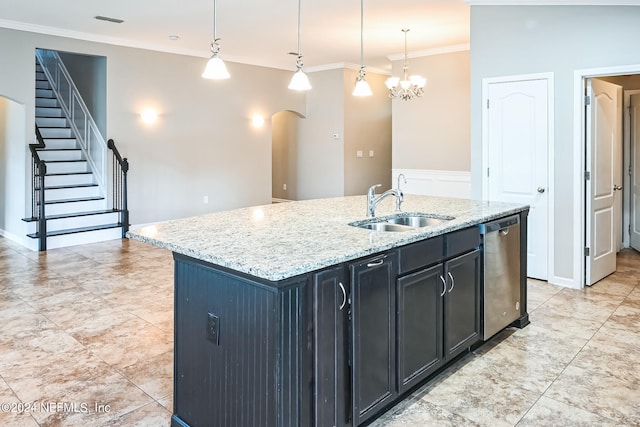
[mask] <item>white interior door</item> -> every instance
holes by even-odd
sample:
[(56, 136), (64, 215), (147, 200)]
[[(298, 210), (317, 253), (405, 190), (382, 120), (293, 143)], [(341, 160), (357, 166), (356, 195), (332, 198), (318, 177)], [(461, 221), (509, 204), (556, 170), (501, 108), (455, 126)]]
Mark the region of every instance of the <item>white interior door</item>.
[(488, 200), (518, 203), (529, 205), (527, 257), (527, 276), (547, 281), (548, 271), (549, 184), (548, 169), (548, 151), (550, 134), (549, 99), (549, 80), (545, 78), (539, 79), (497, 82), (488, 84), (488, 101), (486, 106), (488, 110), (487, 133), (486, 177), (487, 181)]
[(621, 172), (622, 162), (622, 87), (597, 79), (587, 79), (587, 94), (589, 101), (586, 107), (586, 169), (590, 176), (586, 181), (586, 240), (589, 250), (585, 257), (585, 284), (592, 285), (616, 270), (616, 254), (618, 250), (621, 231), (622, 207), (622, 176)]
[(635, 249), (640, 251), (640, 94), (635, 94), (630, 97), (629, 111), (630, 119), (631, 161), (630, 166), (631, 175), (630, 180), (631, 185), (630, 198), (630, 246)]

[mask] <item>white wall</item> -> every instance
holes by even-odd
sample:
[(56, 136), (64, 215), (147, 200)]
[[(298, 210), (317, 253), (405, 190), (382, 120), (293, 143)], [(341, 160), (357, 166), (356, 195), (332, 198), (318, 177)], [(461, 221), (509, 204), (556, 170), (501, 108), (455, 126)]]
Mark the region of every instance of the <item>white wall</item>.
[[(26, 117), (24, 105), (18, 103), (10, 99), (0, 96), (0, 201), (0, 234), (29, 246), (29, 239), (24, 235), (27, 231), (26, 223), (20, 219), (31, 216), (31, 197), (27, 200), (22, 196), (29, 191), (30, 185), (27, 176), (30, 171), (27, 155), (27, 148), (24, 144), (25, 138), (25, 125)], [(32, 139), (29, 143), (35, 143)]]
[(574, 137), (574, 71), (591, 68), (640, 64), (640, 50), (637, 45), (640, 38), (640, 7), (626, 6), (475, 6), (471, 5), (471, 166), (473, 195), (480, 198), (482, 190), (482, 104), (482, 78), (548, 72), (554, 72), (554, 133), (555, 146), (551, 148), (555, 163), (554, 201), (555, 211), (551, 213), (555, 225), (554, 248), (554, 271), (550, 271), (551, 281), (568, 283), (579, 280), (581, 266), (573, 261), (582, 250), (580, 246), (580, 235), (574, 232), (575, 215), (583, 215), (575, 201), (580, 199), (580, 193), (574, 189), (574, 171), (581, 170), (580, 159), (575, 157)]
[[(286, 89), (291, 72), (230, 63), (231, 80), (213, 81), (200, 78), (207, 59), (109, 45), (0, 28), (0, 93), (25, 105), (26, 119), (24, 126), (26, 138), (18, 142), (24, 148), (34, 131), (35, 63), (35, 47), (107, 57), (107, 138), (113, 138), (123, 156), (128, 157), (131, 165), (129, 176), (129, 201), (132, 224), (148, 223), (250, 205), (271, 203), (271, 126), (268, 120), (260, 130), (251, 126), (251, 117), (257, 112), (268, 118), (278, 111), (287, 109), (305, 113), (305, 96)], [(152, 126), (144, 125), (139, 118), (140, 111), (150, 105), (160, 113), (158, 122)], [(209, 196), (209, 204), (202, 203), (204, 195)]]

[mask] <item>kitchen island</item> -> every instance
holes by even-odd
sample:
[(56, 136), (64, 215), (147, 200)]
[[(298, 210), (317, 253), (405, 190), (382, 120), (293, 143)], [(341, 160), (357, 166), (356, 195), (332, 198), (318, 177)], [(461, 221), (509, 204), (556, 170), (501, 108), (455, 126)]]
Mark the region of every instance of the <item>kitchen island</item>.
[[(401, 215), (418, 214), (446, 219), (438, 224), (399, 232), (373, 231), (350, 225), (366, 223), (366, 195), (257, 206), (178, 220), (130, 231), (129, 237), (173, 251), (175, 263), (174, 411), (172, 426), (257, 426), (360, 425), (371, 421), (458, 356), (481, 340), (482, 255), (478, 224), (515, 214), (521, 218), (521, 247), (526, 249), (526, 228), (527, 206), (488, 202), (406, 195)], [(526, 307), (526, 251), (521, 251), (520, 316), (514, 325), (522, 327), (529, 322)], [(395, 204), (389, 198), (378, 205), (376, 216), (384, 219), (394, 214)]]

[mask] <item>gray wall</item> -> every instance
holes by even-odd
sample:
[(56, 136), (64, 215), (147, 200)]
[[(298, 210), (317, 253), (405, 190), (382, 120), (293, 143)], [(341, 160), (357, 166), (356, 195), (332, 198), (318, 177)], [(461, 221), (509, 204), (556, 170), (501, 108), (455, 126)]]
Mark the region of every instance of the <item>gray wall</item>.
[(555, 163), (554, 199), (555, 211), (551, 213), (555, 225), (554, 258), (555, 271), (548, 272), (563, 280), (575, 280), (581, 273), (573, 269), (574, 255), (580, 251), (580, 242), (574, 241), (573, 230), (574, 195), (573, 180), (574, 165), (581, 160), (574, 157), (573, 136), (574, 70), (634, 64), (640, 64), (640, 50), (637, 45), (640, 38), (640, 7), (612, 6), (471, 6), (471, 163), (473, 194), (480, 199), (482, 190), (482, 104), (482, 78), (546, 72), (554, 72), (554, 145), (551, 150)]
[[(251, 117), (258, 112), (267, 118), (282, 110), (291, 110), (305, 113), (305, 96), (286, 89), (291, 72), (229, 63), (228, 67), (232, 77), (224, 81), (204, 80), (200, 76), (207, 59), (128, 48), (0, 28), (0, 94), (25, 104), (25, 140), (17, 142), (26, 157), (26, 144), (32, 140), (34, 124), (35, 73), (34, 56), (35, 47), (107, 57), (108, 138), (115, 139), (121, 153), (130, 160), (129, 191), (132, 224), (143, 224), (244, 206), (271, 203), (271, 126), (269, 120), (261, 130), (251, 127)], [(160, 115), (156, 125), (144, 125), (138, 116), (142, 109), (149, 106), (156, 108)], [(14, 175), (26, 180), (26, 163)], [(209, 204), (202, 203), (204, 195), (209, 196)]]
[[(303, 200), (344, 195), (344, 146), (343, 142), (344, 134), (344, 116), (343, 69), (338, 69), (309, 73), (309, 78), (313, 88), (307, 92), (307, 111), (306, 118), (299, 120), (298, 149), (298, 199)], [(333, 133), (340, 134), (340, 139), (334, 141), (331, 137)]]
[(106, 58), (98, 56), (76, 54), (65, 52), (57, 52), (80, 93), (100, 132), (105, 140), (108, 139), (107, 134), (107, 121), (106, 112), (107, 108), (106, 89), (106, 82), (107, 78), (106, 71)]
[[(376, 184), (382, 184), (382, 191), (391, 187), (392, 143), (392, 134), (391, 101), (388, 97), (384, 82), (388, 76), (368, 72), (366, 78), (374, 94), (369, 97), (354, 97), (352, 93), (357, 75), (357, 70), (344, 69), (344, 101), (345, 105), (344, 134), (344, 196), (365, 194), (370, 186)], [(362, 150), (365, 157), (357, 158), (355, 154), (358, 150)], [(369, 150), (374, 150), (374, 157), (369, 157)]]
[[(470, 171), (470, 55), (469, 50), (409, 59), (409, 74), (417, 74), (427, 78), (424, 97), (406, 101), (393, 99), (393, 168), (454, 171)], [(393, 76), (402, 76), (403, 60), (393, 62)]]
[[(298, 200), (297, 188), (298, 176), (298, 130), (299, 116), (289, 111), (283, 111), (275, 114), (272, 119), (272, 197), (277, 199), (292, 200)], [(282, 188), (285, 183), (287, 187), (286, 191)]]

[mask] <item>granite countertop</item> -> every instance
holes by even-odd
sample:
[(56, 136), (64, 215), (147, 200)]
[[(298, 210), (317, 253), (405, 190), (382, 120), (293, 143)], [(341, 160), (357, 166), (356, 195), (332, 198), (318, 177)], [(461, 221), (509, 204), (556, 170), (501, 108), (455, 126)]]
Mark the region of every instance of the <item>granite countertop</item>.
[[(244, 208), (170, 221), (129, 231), (128, 237), (198, 259), (264, 279), (276, 281), (313, 271), (417, 241), (526, 210), (528, 206), (474, 200), (405, 195), (402, 209), (403, 213), (421, 213), (455, 218), (437, 225), (403, 232), (372, 231), (348, 225), (366, 219), (366, 196), (355, 196), (282, 203)], [(376, 210), (376, 218), (395, 214), (395, 197), (388, 197), (379, 204)]]

